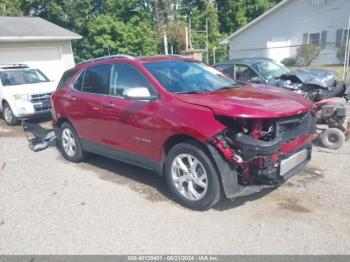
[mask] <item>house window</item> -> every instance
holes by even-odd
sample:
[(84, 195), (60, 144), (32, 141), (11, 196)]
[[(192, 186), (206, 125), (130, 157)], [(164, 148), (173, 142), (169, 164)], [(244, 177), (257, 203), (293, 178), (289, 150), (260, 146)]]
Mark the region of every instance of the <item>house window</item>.
[(316, 46), (320, 46), (320, 33), (310, 33), (309, 35), (308, 44), (312, 44)]
[(323, 5), (327, 4), (327, 0), (309, 0), (309, 4), (312, 6), (316, 6)]
[(323, 49), (326, 47), (327, 42), (327, 32), (326, 30), (324, 31), (313, 33), (304, 33), (303, 36), (303, 44), (312, 44)]
[(338, 29), (336, 32), (336, 44), (335, 42), (336, 47), (340, 47), (346, 43), (347, 37), (349, 33), (349, 30), (347, 29)]

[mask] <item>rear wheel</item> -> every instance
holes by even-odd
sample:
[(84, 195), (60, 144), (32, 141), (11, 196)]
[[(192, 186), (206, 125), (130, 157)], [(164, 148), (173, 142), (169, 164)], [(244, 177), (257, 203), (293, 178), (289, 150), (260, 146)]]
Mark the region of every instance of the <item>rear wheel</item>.
[(13, 113), (13, 112), (10, 106), (6, 103), (4, 103), (3, 108), (3, 116), (6, 123), (11, 126), (18, 125), (19, 123), (18, 119), (17, 119)]
[(341, 147), (344, 143), (346, 138), (345, 135), (340, 129), (336, 128), (328, 128), (322, 133), (320, 138), (323, 145), (328, 148), (333, 149), (337, 149)]
[(75, 162), (79, 162), (83, 161), (86, 157), (87, 153), (83, 151), (80, 142), (79, 138), (73, 127), (68, 123), (63, 123), (60, 128), (59, 135), (59, 142), (62, 153), (65, 158), (70, 161)]
[(221, 197), (221, 187), (218, 175), (209, 157), (199, 144), (191, 141), (178, 144), (173, 147), (168, 154), (165, 165), (165, 175), (168, 186), (172, 194), (179, 203), (187, 207), (198, 210), (204, 210), (208, 209), (217, 203)]

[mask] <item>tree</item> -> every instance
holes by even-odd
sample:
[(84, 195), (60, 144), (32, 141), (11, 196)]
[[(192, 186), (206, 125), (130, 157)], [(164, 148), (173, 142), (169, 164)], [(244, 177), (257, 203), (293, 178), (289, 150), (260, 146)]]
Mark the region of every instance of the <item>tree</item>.
[(0, 3), (0, 16), (9, 16), (7, 15), (15, 16), (19, 16), (23, 15), (23, 13), (20, 7), (21, 7), (21, 0), (1, 0)]
[(219, 18), (220, 24), (220, 32), (227, 34), (234, 32), (271, 8), (282, 0), (216, 0), (218, 11), (220, 14)]

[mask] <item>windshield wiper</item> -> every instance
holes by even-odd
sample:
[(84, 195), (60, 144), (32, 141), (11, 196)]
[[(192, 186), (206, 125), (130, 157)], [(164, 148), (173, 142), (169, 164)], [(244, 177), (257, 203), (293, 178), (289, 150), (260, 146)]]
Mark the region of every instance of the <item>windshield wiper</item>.
[(214, 92), (219, 90), (223, 90), (230, 89), (238, 87), (239, 86), (227, 86), (223, 87), (216, 89), (211, 92)]
[(176, 94), (201, 94), (204, 92), (192, 91), (189, 91), (185, 92), (176, 92)]

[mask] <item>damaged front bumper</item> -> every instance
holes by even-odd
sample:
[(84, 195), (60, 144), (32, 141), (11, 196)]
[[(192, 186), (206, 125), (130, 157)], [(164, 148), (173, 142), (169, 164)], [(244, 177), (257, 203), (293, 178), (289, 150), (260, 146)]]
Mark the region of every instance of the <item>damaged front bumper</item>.
[[(293, 133), (288, 133), (288, 129), (283, 129), (275, 138), (269, 141), (260, 140), (242, 132), (236, 134), (225, 140), (225, 134), (220, 134), (206, 143), (216, 164), (219, 173), (220, 173), (223, 186), (226, 197), (231, 198), (242, 196), (258, 192), (266, 188), (276, 187), (285, 181), (290, 177), (302, 170), (311, 158), (312, 144), (312, 134), (314, 130), (314, 120), (310, 114), (310, 119), (307, 119), (297, 126), (293, 124)], [(281, 126), (288, 122), (288, 121), (283, 120)], [(304, 122), (306, 126), (303, 127)]]
[[(225, 195), (228, 198), (234, 198), (239, 196), (243, 196), (259, 192), (264, 189), (278, 186), (292, 176), (303, 170), (307, 163), (311, 158), (312, 147), (311, 140), (311, 136), (303, 138), (304, 142), (293, 151), (289, 153), (279, 150), (271, 155), (260, 155), (249, 161), (244, 161), (240, 163), (236, 162), (234, 158), (228, 160), (214, 144), (208, 144), (208, 148), (215, 162), (219, 173), (220, 173)], [(291, 144), (285, 144), (287, 148)], [(260, 165), (256, 163), (261, 163)]]

